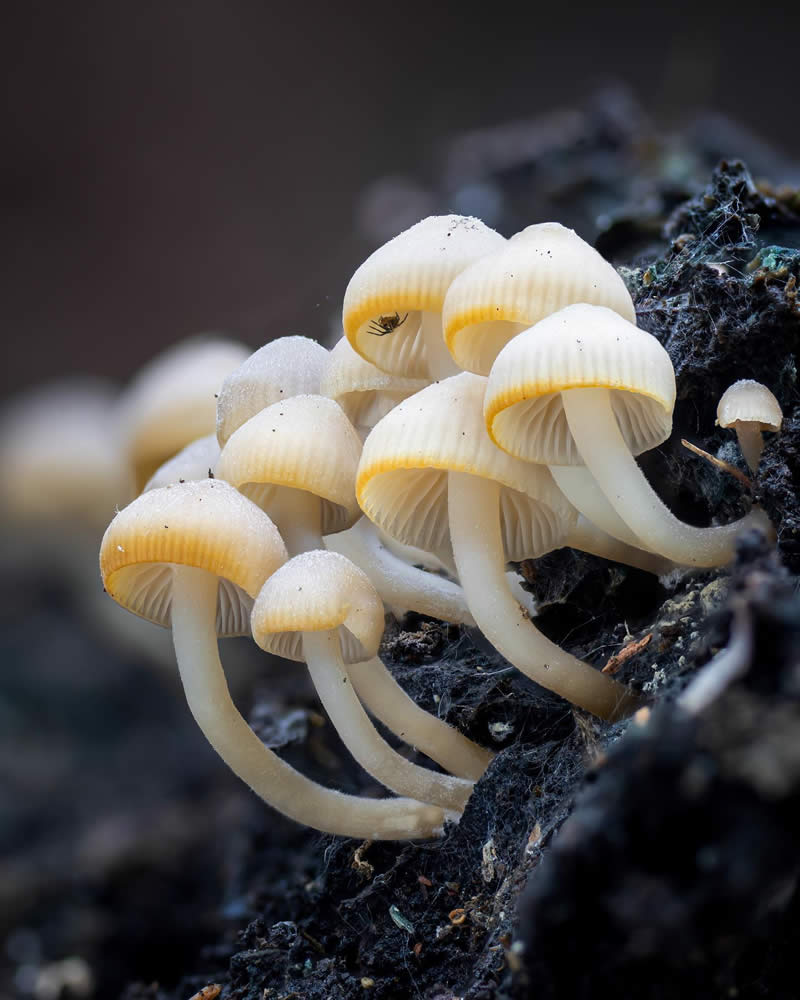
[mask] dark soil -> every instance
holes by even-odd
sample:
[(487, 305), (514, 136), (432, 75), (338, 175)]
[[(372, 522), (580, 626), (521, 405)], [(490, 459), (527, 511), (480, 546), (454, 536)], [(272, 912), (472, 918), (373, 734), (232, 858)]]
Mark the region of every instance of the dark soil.
[[(770, 437), (751, 489), (776, 524), (777, 550), (755, 535), (744, 540), (732, 570), (677, 574), (664, 580), (565, 550), (521, 567), (542, 608), (538, 623), (549, 636), (599, 667), (634, 641), (649, 638), (616, 674), (649, 696), (653, 709), (628, 724), (603, 725), (542, 691), (484, 648), (479, 636), (413, 616), (387, 627), (383, 657), (414, 699), (498, 753), (460, 820), (435, 844), (357, 843), (298, 829), (240, 789), (196, 733), (173, 680), (85, 635), (67, 596), (34, 579), (3, 582), (12, 608), (2, 634), (4, 671), (0, 760), (12, 793), (1, 801), (0, 995), (30, 995), (36, 975), (65, 957), (80, 956), (93, 976), (95, 996), (184, 1000), (214, 982), (229, 1000), (360, 998), (687, 997), (795, 997), (793, 959), (799, 945), (797, 876), (800, 869), (800, 527), (800, 405), (796, 371), (800, 321), (800, 194), (773, 186), (785, 178), (782, 160), (730, 124), (717, 120), (670, 139), (659, 138), (626, 95), (610, 91), (556, 126), (552, 120), (470, 139), (471, 158), (460, 157), (458, 138), (442, 156), (442, 211), (455, 190), (494, 191), (503, 233), (549, 217), (577, 227), (621, 267), (634, 297), (639, 323), (664, 343), (676, 367), (678, 395), (673, 436), (641, 461), (650, 480), (679, 517), (700, 525), (741, 516), (750, 503), (746, 485), (681, 447), (682, 437), (745, 471), (732, 435), (714, 427), (716, 402), (732, 380), (760, 378), (776, 393), (787, 417), (782, 434)], [(242, 678), (257, 676), (251, 719), (259, 735), (307, 773), (341, 789), (375, 795), (381, 790), (351, 764), (301, 680), (242, 647)], [(689, 680), (728, 640), (733, 609), (753, 637), (747, 671), (699, 716), (689, 717), (674, 701)], [(760, 183), (738, 159), (715, 164), (721, 155), (748, 157), (751, 146)]]

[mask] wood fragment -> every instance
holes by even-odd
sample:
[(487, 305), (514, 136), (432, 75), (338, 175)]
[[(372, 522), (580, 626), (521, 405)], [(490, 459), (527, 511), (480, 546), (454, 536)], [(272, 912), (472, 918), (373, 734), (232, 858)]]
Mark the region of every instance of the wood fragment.
[(628, 644), (616, 653), (611, 656), (603, 668), (601, 672), (605, 674), (613, 674), (617, 673), (624, 663), (636, 655), (647, 646), (653, 637), (653, 633), (649, 633), (640, 639)]
[(753, 483), (751, 479), (740, 470), (729, 463), (714, 456), (685, 439), (681, 439), (681, 444), (690, 451), (706, 460), (713, 465), (733, 476), (745, 485), (748, 490), (753, 491)]

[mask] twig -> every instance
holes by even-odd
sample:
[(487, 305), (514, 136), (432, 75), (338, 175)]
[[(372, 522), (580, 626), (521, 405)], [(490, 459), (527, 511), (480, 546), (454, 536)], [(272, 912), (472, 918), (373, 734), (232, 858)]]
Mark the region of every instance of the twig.
[(722, 470), (730, 474), (742, 482), (748, 490), (753, 491), (753, 483), (751, 479), (740, 470), (731, 464), (712, 455), (706, 451), (684, 439), (681, 439), (681, 444), (690, 451), (696, 454)]
[(618, 672), (622, 665), (646, 647), (652, 639), (653, 634), (649, 633), (640, 639), (630, 643), (611, 656), (601, 671), (603, 674), (614, 674)]

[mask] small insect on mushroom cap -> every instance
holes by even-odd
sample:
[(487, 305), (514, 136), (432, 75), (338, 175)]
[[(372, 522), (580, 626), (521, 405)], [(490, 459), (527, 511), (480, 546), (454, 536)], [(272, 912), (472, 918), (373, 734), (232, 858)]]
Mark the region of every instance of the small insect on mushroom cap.
[(477, 219), (456, 215), (427, 217), (376, 250), (354, 273), (345, 292), (343, 308), (343, 327), (353, 349), (366, 360), (384, 371), (413, 378), (425, 378), (429, 371), (427, 355), (421, 330), (423, 313), (440, 314), (447, 289), (454, 277), (475, 260), (505, 244), (505, 238)]
[(771, 391), (763, 384), (753, 380), (745, 379), (733, 383), (723, 394), (718, 404), (716, 424), (724, 428), (730, 428), (738, 422), (744, 422), (758, 425), (757, 430), (777, 432), (781, 428), (783, 415), (779, 402)]

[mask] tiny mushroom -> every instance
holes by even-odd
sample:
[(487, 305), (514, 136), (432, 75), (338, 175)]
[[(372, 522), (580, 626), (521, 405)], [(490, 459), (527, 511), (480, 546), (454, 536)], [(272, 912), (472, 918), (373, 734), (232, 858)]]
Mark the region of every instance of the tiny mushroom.
[(391, 748), (375, 730), (354, 690), (346, 663), (368, 661), (376, 655), (384, 627), (383, 603), (364, 573), (343, 556), (329, 551), (310, 551), (292, 558), (266, 581), (254, 604), (251, 623), (254, 640), (266, 651), (294, 660), (305, 661), (319, 697), (349, 753), (370, 773), (391, 790), (461, 813), (474, 785), (472, 781), (436, 773), (411, 763)]
[(261, 743), (236, 708), (230, 696), (218, 651), (217, 636), (248, 634), (253, 597), (288, 555), (270, 518), (228, 484), (216, 479), (157, 488), (140, 496), (116, 516), (107, 529), (99, 556), (105, 590), (119, 603), (136, 614), (172, 629), (176, 658), (190, 710), (210, 743), (235, 773), (271, 806), (298, 822), (323, 831), (346, 836), (399, 840), (439, 834), (444, 816), (442, 809), (407, 799), (367, 801), (324, 788), (302, 776)]
[(762, 431), (778, 432), (781, 428), (783, 415), (779, 402), (771, 391), (764, 385), (754, 380), (744, 379), (733, 383), (723, 394), (718, 404), (716, 424), (724, 428), (731, 428), (735, 430), (741, 451), (752, 473), (757, 470), (763, 448)]
[[(497, 357), (490, 374), (484, 404), (486, 426), (494, 442), (510, 454), (530, 462), (550, 465), (557, 482), (559, 466), (585, 465), (615, 513), (642, 546), (680, 564), (707, 567), (725, 564), (733, 557), (736, 536), (752, 526), (768, 532), (771, 526), (763, 513), (756, 509), (738, 522), (709, 528), (691, 527), (674, 516), (649, 485), (633, 456), (661, 443), (670, 435), (676, 391), (674, 371), (668, 355), (657, 339), (605, 307), (577, 303), (554, 313), (510, 341)], [(573, 495), (569, 497), (581, 510), (583, 498)], [(585, 513), (591, 519), (599, 514), (596, 506)], [(613, 534), (614, 525), (600, 525)]]
[(457, 215), (429, 216), (380, 247), (356, 270), (345, 291), (343, 310), (344, 331), (354, 350), (366, 360), (386, 372), (413, 378), (440, 378), (456, 373), (457, 369), (444, 344), (441, 315), (445, 294), (453, 279), (475, 260), (505, 244), (505, 239), (478, 219)]

